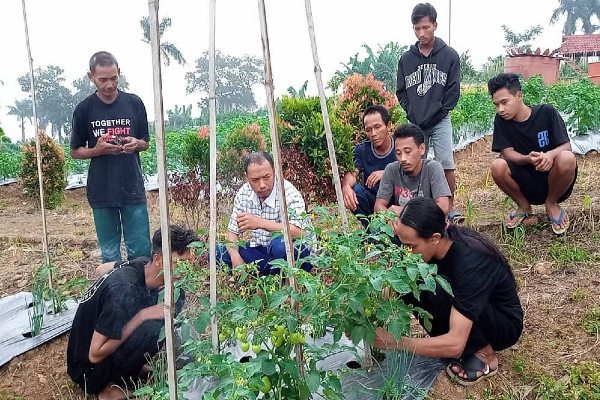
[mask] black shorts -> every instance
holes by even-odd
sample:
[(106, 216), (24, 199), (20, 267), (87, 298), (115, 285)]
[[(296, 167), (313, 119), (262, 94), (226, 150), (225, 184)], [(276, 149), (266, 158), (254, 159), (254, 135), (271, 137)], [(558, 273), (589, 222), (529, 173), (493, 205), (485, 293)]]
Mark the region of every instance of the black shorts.
[[(507, 160), (512, 179), (517, 183), (522, 193), (531, 205), (539, 205), (544, 204), (548, 195), (548, 182), (549, 172), (541, 172), (536, 170), (534, 166), (530, 165), (518, 165)], [(577, 176), (578, 169), (576, 166), (575, 175), (573, 181), (564, 193), (558, 198), (558, 204), (569, 198), (572, 193)]]

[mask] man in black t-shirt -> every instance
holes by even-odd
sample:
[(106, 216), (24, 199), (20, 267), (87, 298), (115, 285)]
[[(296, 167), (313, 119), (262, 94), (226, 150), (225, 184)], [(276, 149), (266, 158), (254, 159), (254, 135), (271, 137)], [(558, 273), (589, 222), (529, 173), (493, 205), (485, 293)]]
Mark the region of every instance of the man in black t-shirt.
[[(370, 216), (373, 212), (380, 181), (386, 166), (390, 163), (397, 161), (390, 132), (391, 125), (389, 112), (384, 106), (374, 105), (367, 108), (363, 114), (363, 124), (368, 140), (359, 143), (354, 150), (355, 170), (347, 172), (344, 176), (342, 186), (345, 206), (356, 215)], [(366, 218), (360, 218), (361, 223), (366, 227), (370, 221)], [(361, 178), (360, 183), (357, 179), (360, 173)]]
[(123, 234), (129, 260), (142, 256), (150, 256), (150, 235), (145, 190), (139, 153), (148, 148), (149, 135), (146, 111), (143, 103), (138, 96), (118, 90), (119, 68), (114, 56), (106, 52), (98, 52), (91, 57), (88, 76), (97, 88), (96, 92), (89, 96), (76, 106), (73, 115), (73, 126), (70, 143), (71, 156), (76, 159), (91, 159), (87, 181), (87, 197), (93, 212), (95, 226), (103, 262), (116, 261), (121, 260), (120, 247)]
[(569, 218), (564, 209), (558, 205), (571, 195), (577, 174), (577, 162), (572, 150), (564, 122), (556, 110), (550, 105), (544, 104), (530, 107), (524, 104), (519, 77), (511, 73), (502, 73), (488, 81), (488, 87), (497, 111), (494, 123), (492, 150), (501, 154), (491, 165), (492, 177), (500, 189), (515, 201), (517, 209), (506, 216), (505, 223), (508, 228), (515, 228), (532, 212), (531, 205), (544, 204), (554, 234), (563, 234), (569, 227)]
[[(67, 371), (72, 380), (80, 386), (86, 393), (99, 395), (99, 399), (119, 399), (123, 397), (123, 391), (115, 385), (127, 386), (136, 380), (148, 358), (157, 353), (160, 345), (158, 341), (160, 331), (164, 323), (164, 303), (157, 304), (158, 291), (164, 284), (163, 274), (162, 239), (160, 229), (154, 233), (152, 244), (152, 258), (141, 257), (130, 261), (116, 262), (89, 288), (80, 303), (71, 328), (67, 352)], [(199, 239), (193, 231), (173, 225), (170, 229), (172, 261), (191, 259), (191, 252), (187, 245)]]

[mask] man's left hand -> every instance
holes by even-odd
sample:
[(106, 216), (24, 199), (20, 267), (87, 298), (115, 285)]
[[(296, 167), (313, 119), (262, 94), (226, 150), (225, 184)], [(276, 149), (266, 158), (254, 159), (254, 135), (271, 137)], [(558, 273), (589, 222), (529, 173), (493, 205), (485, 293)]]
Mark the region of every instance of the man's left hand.
[(237, 223), (239, 228), (244, 231), (249, 230), (253, 230), (258, 229), (263, 227), (263, 219), (257, 216), (250, 213), (240, 213), (237, 217)]
[(539, 160), (536, 166), (536, 170), (540, 171), (541, 172), (546, 172), (550, 170), (552, 168), (554, 159), (553, 158), (550, 154), (542, 152), (540, 152), (539, 155), (538, 160)]
[(367, 179), (365, 183), (368, 188), (373, 188), (381, 179), (383, 175), (384, 171), (383, 170), (379, 170), (371, 173)]
[(122, 146), (122, 152), (126, 154), (131, 154), (137, 151), (138, 149), (138, 139), (131, 137), (127, 143)]

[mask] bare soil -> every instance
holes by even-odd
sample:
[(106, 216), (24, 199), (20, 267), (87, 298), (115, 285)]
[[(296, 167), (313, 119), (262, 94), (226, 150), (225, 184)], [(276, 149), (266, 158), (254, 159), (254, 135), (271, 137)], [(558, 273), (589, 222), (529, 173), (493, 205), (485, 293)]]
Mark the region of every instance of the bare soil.
[[(456, 202), (474, 228), (491, 236), (505, 252), (511, 261), (519, 287), (525, 314), (525, 330), (519, 343), (512, 348), (499, 353), (500, 371), (496, 376), (469, 389), (453, 384), (442, 372), (430, 394), (431, 399), (475, 399), (506, 398), (535, 399), (536, 377), (542, 374), (558, 379), (566, 374), (565, 367), (580, 360), (600, 360), (600, 342), (598, 337), (589, 335), (581, 328), (581, 321), (588, 310), (600, 306), (600, 229), (600, 157), (597, 153), (578, 158), (579, 174), (573, 195), (565, 204), (573, 225), (563, 238), (555, 238), (545, 220), (543, 208), (537, 207), (538, 223), (526, 227), (525, 237), (522, 242), (516, 242), (502, 232), (501, 222), (504, 215), (512, 206), (492, 182), (488, 167), (495, 156), (490, 150), (490, 140), (486, 137), (456, 154), (458, 188)], [(24, 196), (18, 184), (0, 187), (0, 256), (2, 260), (0, 279), (0, 297), (29, 289), (33, 273), (42, 260), (40, 212), (33, 201)], [(58, 282), (65, 290), (75, 292), (81, 288), (68, 286), (77, 280), (92, 279), (92, 271), (100, 261), (91, 213), (83, 188), (67, 192), (65, 205), (46, 214), (52, 262), (60, 267)], [(66, 373), (66, 334), (14, 359), (0, 369), (0, 399), (85, 399), (84, 394), (72, 384)], [(156, 193), (148, 193), (152, 229), (158, 228), (158, 201)], [(583, 252), (585, 260), (571, 261), (573, 248)]]

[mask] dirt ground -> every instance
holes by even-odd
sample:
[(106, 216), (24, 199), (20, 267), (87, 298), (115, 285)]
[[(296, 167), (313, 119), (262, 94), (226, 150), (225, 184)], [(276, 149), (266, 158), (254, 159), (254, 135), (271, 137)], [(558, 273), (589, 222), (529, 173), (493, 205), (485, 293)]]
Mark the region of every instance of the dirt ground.
[[(491, 152), (489, 138), (478, 141), (456, 154), (458, 190), (457, 205), (466, 215), (468, 224), (492, 237), (510, 259), (519, 286), (521, 299), (525, 312), (525, 330), (517, 346), (499, 353), (500, 371), (495, 377), (468, 389), (453, 384), (442, 373), (430, 394), (430, 399), (535, 399), (536, 376), (544, 375), (557, 379), (564, 377), (566, 367), (583, 360), (600, 360), (600, 342), (598, 337), (588, 335), (581, 327), (582, 318), (594, 307), (600, 307), (600, 175), (600, 157), (597, 153), (578, 158), (579, 173), (573, 196), (565, 203), (573, 225), (565, 237), (555, 238), (545, 220), (542, 207), (533, 209), (539, 214), (537, 223), (526, 227), (524, 238), (520, 241), (502, 231), (500, 221), (511, 205), (494, 185), (487, 168), (495, 156)], [(32, 201), (23, 196), (21, 188), (15, 184), (0, 187), (0, 256), (2, 260), (0, 279), (0, 297), (29, 289), (33, 272), (42, 259), (40, 212)], [(65, 290), (75, 293), (82, 290), (100, 261), (91, 214), (83, 188), (66, 192), (67, 202), (57, 210), (47, 212), (47, 222), (52, 262), (61, 267), (57, 281)], [(0, 399), (84, 399), (83, 393), (72, 384), (66, 373), (66, 334), (16, 358), (0, 369)], [(152, 230), (159, 228), (157, 193), (149, 193), (149, 204)]]

